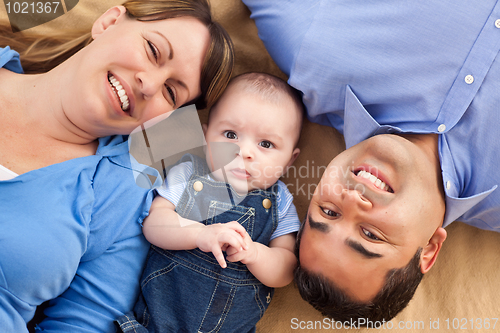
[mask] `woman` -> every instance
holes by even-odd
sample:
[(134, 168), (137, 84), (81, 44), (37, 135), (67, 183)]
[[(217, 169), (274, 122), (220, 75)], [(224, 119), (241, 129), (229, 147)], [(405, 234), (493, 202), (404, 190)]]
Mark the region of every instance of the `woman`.
[[(0, 94), (0, 163), (3, 167), (0, 192), (0, 332), (27, 332), (26, 324), (33, 316), (37, 306), (47, 300), (51, 300), (38, 330), (54, 332), (112, 332), (114, 319), (132, 308), (138, 292), (138, 281), (149, 245), (142, 236), (140, 223), (148, 213), (153, 193), (134, 184), (128, 153), (126, 135), (143, 122), (188, 103), (197, 102), (199, 106), (209, 105), (217, 99), (230, 78), (233, 61), (232, 48), (229, 38), (222, 28), (212, 21), (207, 0), (173, 1), (127, 1), (124, 6), (112, 7), (94, 23), (91, 33), (75, 40), (74, 36), (42, 39), (7, 34), (5, 29), (0, 34), (0, 44), (20, 51), (25, 72), (37, 75), (21, 75), (16, 53), (6, 47), (0, 51)], [(61, 39), (67, 40), (60, 46)]]

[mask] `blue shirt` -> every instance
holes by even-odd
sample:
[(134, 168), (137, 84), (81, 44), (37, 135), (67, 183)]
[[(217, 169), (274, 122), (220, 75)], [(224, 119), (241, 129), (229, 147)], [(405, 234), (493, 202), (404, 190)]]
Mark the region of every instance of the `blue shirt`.
[(289, 83), (303, 93), (303, 98), (310, 120), (334, 127), (343, 134), (347, 148), (375, 134), (390, 133), (438, 133), (440, 160), (445, 191), (446, 211), (444, 227), (457, 219), (479, 228), (500, 231), (500, 192), (494, 190), (500, 181), (500, 173), (497, 167), (500, 163), (500, 56), (500, 4), (495, 0), (470, 1), (466, 0), (418, 1), (400, 0), (355, 2), (343, 0), (295, 0), (270, 2), (251, 0), (242, 0), (251, 11), (261, 38), (280, 69), (289, 76)]
[[(291, 233), (297, 232), (300, 227), (300, 223), (295, 206), (293, 203), (293, 197), (286, 186), (282, 181), (278, 180), (278, 189), (276, 197), (278, 213), (278, 225), (271, 236), (270, 240)], [(184, 192), (185, 187), (193, 173), (193, 163), (188, 161), (189, 162), (183, 162), (171, 168), (162, 186), (157, 189), (158, 194), (171, 202), (175, 206), (177, 206)]]
[[(126, 136), (113, 136), (99, 139), (99, 146), (95, 155), (70, 160), (25, 173), (0, 183), (0, 332), (11, 333), (27, 332), (26, 324), (32, 317), (38, 304), (51, 299), (50, 305), (45, 311), (47, 317), (39, 326), (45, 332), (115, 332), (113, 320), (132, 309), (139, 292), (139, 281), (149, 244), (142, 235), (141, 222), (148, 214), (153, 197), (153, 191), (136, 186), (131, 167)], [(0, 63), (4, 64), (13, 59), (13, 53), (0, 49)]]

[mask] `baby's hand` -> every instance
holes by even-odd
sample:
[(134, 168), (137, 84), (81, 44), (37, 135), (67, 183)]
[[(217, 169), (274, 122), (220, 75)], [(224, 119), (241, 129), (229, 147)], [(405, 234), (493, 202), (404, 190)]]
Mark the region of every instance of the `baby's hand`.
[(227, 255), (226, 259), (231, 262), (237, 262), (239, 261), (247, 265), (252, 264), (257, 261), (257, 255), (258, 249), (257, 247), (247, 232), (246, 230), (243, 238), (247, 248), (241, 248), (239, 249), (231, 246), (226, 249), (226, 253)]
[(246, 230), (237, 222), (233, 221), (225, 224), (216, 224), (208, 225), (201, 230), (196, 240), (196, 244), (199, 249), (205, 252), (212, 252), (215, 257), (222, 268), (226, 268), (227, 266), (222, 251), (224, 251), (228, 248), (242, 249), (246, 248), (244, 237)]

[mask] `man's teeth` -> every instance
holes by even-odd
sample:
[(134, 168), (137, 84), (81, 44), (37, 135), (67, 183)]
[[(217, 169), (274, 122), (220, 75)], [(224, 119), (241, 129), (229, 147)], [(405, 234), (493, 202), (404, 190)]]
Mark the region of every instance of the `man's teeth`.
[(108, 76), (108, 80), (113, 89), (120, 101), (122, 110), (126, 111), (128, 110), (130, 105), (128, 96), (127, 95), (120, 82), (111, 74)]
[(391, 188), (386, 184), (375, 176), (371, 174), (371, 173), (364, 170), (360, 170), (357, 174), (357, 176), (367, 179), (372, 182), (375, 186), (381, 189), (389, 192), (393, 192)]

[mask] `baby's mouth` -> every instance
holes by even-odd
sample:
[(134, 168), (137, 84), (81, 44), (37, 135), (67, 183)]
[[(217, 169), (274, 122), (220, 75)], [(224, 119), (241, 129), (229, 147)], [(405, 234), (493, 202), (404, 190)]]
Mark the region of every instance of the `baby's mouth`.
[(129, 97), (121, 84), (111, 73), (108, 73), (108, 80), (112, 89), (114, 92), (120, 104), (123, 111), (128, 111), (130, 107)]
[(239, 178), (246, 179), (250, 177), (250, 175), (245, 169), (235, 168), (230, 171), (235, 175), (235, 176)]

